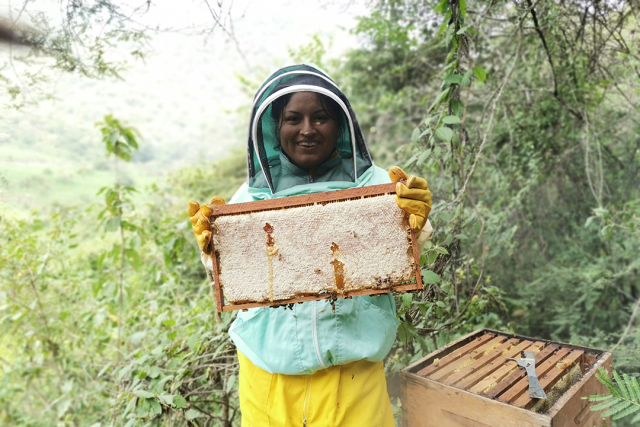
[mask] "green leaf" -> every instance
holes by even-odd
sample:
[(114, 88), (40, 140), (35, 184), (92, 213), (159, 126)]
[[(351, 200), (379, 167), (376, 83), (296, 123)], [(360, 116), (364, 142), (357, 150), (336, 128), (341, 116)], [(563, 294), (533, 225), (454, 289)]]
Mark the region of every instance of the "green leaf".
[(68, 398), (63, 400), (57, 404), (57, 416), (59, 419), (62, 418), (69, 408), (71, 405), (72, 401), (73, 400)]
[(435, 273), (431, 271), (427, 270), (422, 272), (423, 282), (425, 284), (435, 284), (440, 283), (441, 280), (439, 276)]
[(158, 396), (158, 398), (164, 403), (168, 405), (173, 405), (174, 401), (174, 395), (168, 394), (163, 394)]
[(156, 366), (154, 366), (150, 368), (148, 372), (148, 376), (151, 378), (157, 378), (161, 373), (162, 372), (160, 368)]
[(197, 335), (193, 335), (188, 339), (187, 344), (191, 350), (194, 350), (196, 347), (198, 343), (198, 337)]
[(460, 118), (458, 116), (452, 115), (448, 115), (450, 116), (445, 116), (442, 120), (443, 123), (448, 124), (460, 124), (461, 122)]
[(173, 398), (173, 407), (182, 409), (187, 408), (187, 402), (185, 398), (180, 395), (174, 395)]
[(435, 249), (438, 253), (447, 255), (450, 253), (443, 247), (436, 247)]
[(619, 375), (616, 370), (613, 370), (613, 376), (620, 390), (622, 395), (625, 399), (629, 399), (630, 398), (629, 393), (626, 387), (625, 383)]
[(185, 412), (185, 416), (187, 419), (188, 420), (192, 420), (199, 417), (201, 417), (204, 415), (199, 411), (198, 410), (191, 408), (193, 409), (190, 409)]
[(588, 399), (590, 402), (607, 400), (612, 398), (613, 396), (610, 394), (605, 394), (603, 395), (594, 395), (586, 397), (583, 397), (583, 399)]
[(595, 374), (597, 379), (604, 385), (608, 388), (610, 392), (614, 389), (615, 389), (615, 387), (608, 374), (604, 368), (600, 366), (598, 370)]
[(487, 76), (486, 72), (484, 68), (480, 66), (476, 66), (473, 70), (476, 77), (480, 82), (484, 82), (485, 81)]
[(427, 260), (427, 265), (432, 265), (435, 261), (437, 259), (438, 253), (437, 251), (430, 251)]
[(138, 345), (147, 334), (147, 331), (140, 331), (138, 332), (132, 333), (129, 339), (132, 344), (137, 345)]
[(628, 387), (633, 393), (635, 397), (634, 398), (635, 401), (640, 402), (640, 385), (637, 378), (633, 377), (628, 377), (625, 373), (625, 378), (628, 378)]
[(135, 411), (136, 416), (141, 417), (147, 417), (148, 413), (151, 408), (150, 401), (149, 399), (141, 399), (143, 400), (139, 400), (139, 403)]
[[(454, 28), (453, 26), (449, 26), (447, 29), (445, 36), (445, 45), (448, 46), (453, 37), (454, 33), (453, 34)], [(448, 55), (451, 56), (454, 52), (454, 50), (452, 49), (450, 54)], [(449, 58), (448, 57), (447, 60), (444, 62), (447, 63), (449, 62)]]
[(118, 230), (120, 226), (121, 222), (121, 217), (119, 216), (114, 216), (116, 217), (109, 218), (105, 224), (105, 230), (108, 232), (112, 232)]
[(418, 154), (414, 154), (402, 167), (405, 170), (412, 166), (416, 161), (418, 157)]
[(449, 3), (448, 0), (440, 0), (440, 2), (436, 8), (433, 10), (437, 13), (444, 13), (448, 8)]
[(441, 301), (437, 301), (436, 304), (437, 306), (441, 308), (445, 308), (447, 307), (445, 303)]
[(420, 135), (420, 131), (419, 127), (416, 127), (412, 133), (411, 139), (412, 143), (416, 144), (418, 140)]
[(162, 408), (160, 404), (157, 400), (153, 399), (155, 400), (150, 400), (151, 410), (150, 408), (150, 413), (153, 417), (153, 415), (158, 415), (162, 413)]
[(591, 411), (597, 411), (608, 408), (609, 407), (621, 401), (622, 400), (616, 397), (612, 397), (612, 399), (608, 400), (597, 405), (592, 406)]
[(404, 309), (408, 310), (412, 307), (411, 306), (413, 299), (413, 294), (409, 293), (404, 293), (401, 298), (403, 303), (402, 304)]
[(113, 144), (115, 144), (119, 137), (119, 133), (117, 130), (113, 130), (108, 137), (108, 141), (112, 143)]
[(466, 16), (466, 0), (459, 0), (459, 5), (460, 13), (463, 18)]
[(168, 327), (174, 326), (176, 322), (172, 319), (169, 319), (162, 322), (162, 325)]
[(445, 222), (447, 222), (451, 219), (451, 215), (449, 213), (442, 211), (437, 214), (439, 219)]
[(427, 160), (431, 153), (431, 149), (427, 149), (421, 153), (419, 158), (418, 159), (417, 164), (421, 165), (424, 164), (426, 160)]
[(618, 403), (617, 403), (612, 407), (608, 410), (603, 413), (602, 414), (603, 419), (605, 417), (612, 416), (629, 407), (632, 403), (628, 401), (624, 400)]
[(640, 405), (636, 406), (637, 405), (631, 405), (626, 409), (619, 412), (612, 417), (613, 420), (617, 420), (640, 411)]
[(440, 93), (430, 108), (430, 110), (434, 109), (436, 107), (446, 98), (449, 93), (450, 87), (448, 87), (443, 90)]
[(453, 136), (453, 132), (450, 128), (446, 127), (440, 127), (436, 130), (435, 134), (438, 138), (442, 140), (447, 142), (451, 141), (451, 140)]
[(407, 321), (403, 321), (400, 325), (398, 329), (398, 336), (401, 341), (404, 345), (408, 345), (412, 337), (416, 335), (414, 326)]
[(463, 76), (460, 85), (463, 88), (467, 87), (470, 85), (471, 81), (471, 77), (473, 74), (473, 70), (467, 70)]
[(154, 397), (154, 394), (144, 390), (137, 390), (133, 391), (133, 394), (141, 398), (150, 398)]
[(462, 80), (462, 76), (458, 74), (447, 74), (449, 75), (445, 76), (443, 80), (449, 83), (455, 84), (459, 84)]
[(427, 305), (431, 305), (427, 302), (415, 301), (412, 302), (413, 305), (417, 305), (421, 314), (424, 316), (426, 313)]
[(139, 252), (133, 249), (126, 249), (125, 252), (126, 257), (129, 262), (133, 267), (137, 268), (141, 265), (142, 261)]
[(233, 375), (228, 379), (226, 387), (226, 392), (227, 394), (231, 392), (235, 387), (236, 383), (236, 377), (237, 376)]

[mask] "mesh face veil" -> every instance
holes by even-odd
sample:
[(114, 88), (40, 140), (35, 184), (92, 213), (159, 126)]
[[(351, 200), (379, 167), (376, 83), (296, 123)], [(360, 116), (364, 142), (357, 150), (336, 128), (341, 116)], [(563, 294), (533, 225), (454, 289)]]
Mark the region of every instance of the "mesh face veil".
[(331, 99), (340, 107), (339, 128), (344, 130), (337, 139), (335, 145), (341, 159), (348, 160), (343, 162), (344, 173), (354, 182), (373, 164), (371, 156), (353, 111), (348, 100), (333, 81), (320, 69), (312, 65), (304, 64), (282, 68), (270, 76), (255, 94), (250, 124), (248, 146), (248, 185), (257, 188), (268, 187), (272, 194), (276, 188), (281, 188), (273, 179), (278, 179), (271, 171), (281, 164), (281, 147), (278, 137), (279, 124), (272, 116), (271, 111), (275, 100), (283, 96), (297, 92), (314, 92)]

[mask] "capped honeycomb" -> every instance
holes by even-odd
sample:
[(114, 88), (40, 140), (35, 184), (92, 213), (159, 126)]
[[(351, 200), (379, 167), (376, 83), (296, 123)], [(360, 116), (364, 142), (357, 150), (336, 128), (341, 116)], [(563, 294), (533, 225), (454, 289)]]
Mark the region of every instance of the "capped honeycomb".
[(217, 281), (227, 301), (232, 304), (285, 302), (303, 296), (327, 294), (341, 296), (364, 289), (389, 289), (393, 286), (411, 281), (417, 273), (411, 238), (404, 212), (397, 207), (393, 193), (378, 196), (312, 204), (305, 206), (282, 208), (218, 216), (213, 217), (213, 240), (217, 269)]

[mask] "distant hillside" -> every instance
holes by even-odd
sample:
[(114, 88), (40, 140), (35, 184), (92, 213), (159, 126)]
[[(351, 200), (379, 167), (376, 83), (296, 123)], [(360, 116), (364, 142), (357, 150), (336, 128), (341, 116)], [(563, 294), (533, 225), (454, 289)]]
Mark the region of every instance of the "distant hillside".
[[(109, 79), (97, 81), (54, 71), (48, 85), (53, 86), (56, 99), (43, 101), (20, 110), (2, 109), (0, 116), (0, 203), (18, 206), (33, 206), (39, 198), (61, 202), (72, 201), (75, 193), (86, 199), (98, 183), (110, 178), (102, 173), (109, 169), (95, 124), (107, 113), (138, 129), (142, 137), (140, 150), (134, 157), (130, 176), (158, 178), (166, 172), (195, 163), (215, 160), (226, 155), (232, 147), (244, 148), (252, 93), (257, 88), (243, 88), (238, 76), (243, 76), (256, 85), (275, 69), (290, 62), (289, 51), (307, 42), (313, 34), (338, 40), (334, 50), (338, 52), (354, 45), (354, 38), (338, 26), (352, 27), (354, 15), (337, 6), (320, 7), (317, 2), (280, 0), (268, 3), (246, 1), (237, 3), (234, 22), (237, 45), (219, 30), (209, 36), (169, 32), (154, 35), (150, 41), (153, 52), (143, 61), (129, 62), (129, 69), (122, 73), (123, 80)], [(60, 187), (56, 183), (55, 176), (76, 176), (81, 169), (86, 175)], [(314, 19), (300, 19), (303, 15)]]

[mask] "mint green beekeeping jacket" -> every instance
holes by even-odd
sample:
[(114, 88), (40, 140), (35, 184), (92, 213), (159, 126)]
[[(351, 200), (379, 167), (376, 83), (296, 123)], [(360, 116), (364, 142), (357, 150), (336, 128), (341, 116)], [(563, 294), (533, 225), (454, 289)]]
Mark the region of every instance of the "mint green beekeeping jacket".
[[(348, 101), (327, 74), (312, 65), (297, 65), (279, 70), (270, 77), (256, 94), (249, 134), (248, 179), (229, 202), (238, 203), (387, 183), (391, 182), (386, 171), (374, 165)], [(313, 373), (328, 366), (346, 364), (357, 360), (380, 361), (387, 355), (393, 344), (399, 322), (395, 313), (395, 303), (391, 293), (378, 296), (364, 296), (336, 300), (334, 313), (328, 301), (312, 301), (293, 305), (293, 309), (262, 307), (240, 312), (228, 332), (240, 352), (247, 356), (253, 364), (268, 372), (293, 375)], [(344, 130), (336, 143), (337, 155), (317, 168), (312, 175), (294, 165), (280, 149), (276, 130), (277, 126), (270, 114), (271, 103), (280, 96), (299, 91), (314, 91), (334, 99), (342, 109), (341, 126)]]

